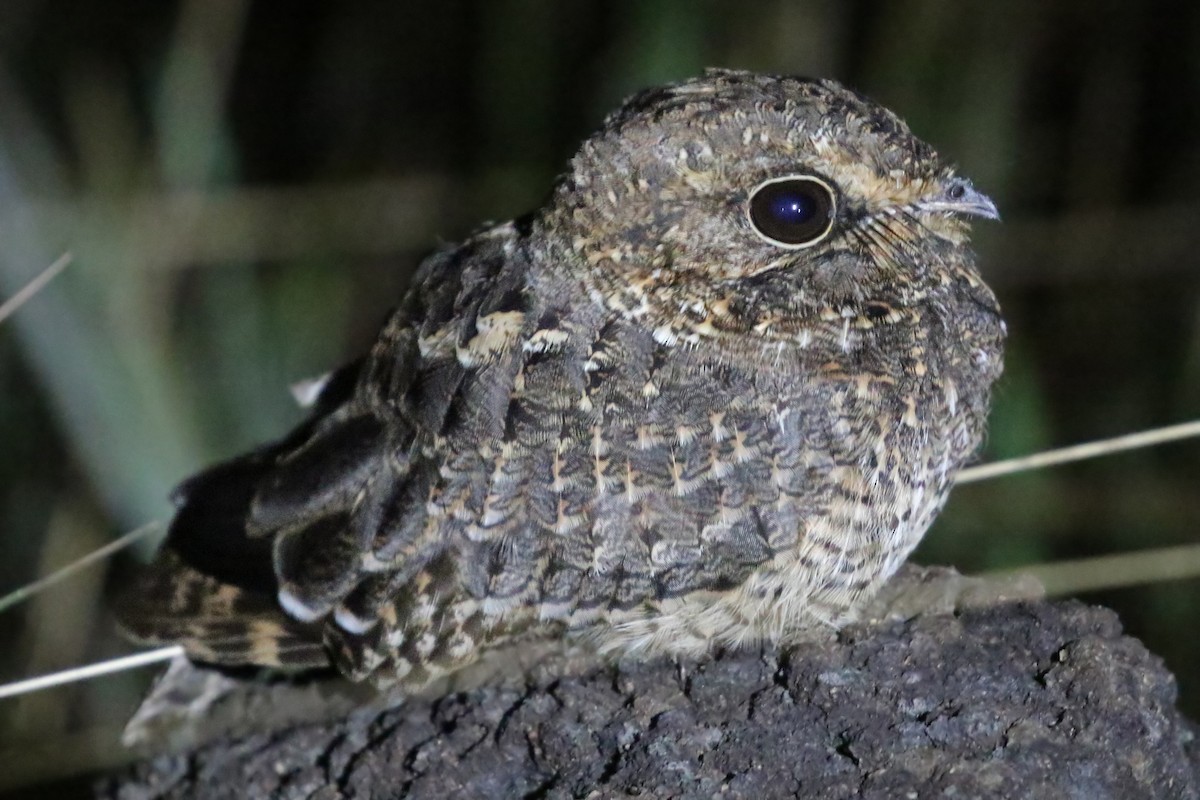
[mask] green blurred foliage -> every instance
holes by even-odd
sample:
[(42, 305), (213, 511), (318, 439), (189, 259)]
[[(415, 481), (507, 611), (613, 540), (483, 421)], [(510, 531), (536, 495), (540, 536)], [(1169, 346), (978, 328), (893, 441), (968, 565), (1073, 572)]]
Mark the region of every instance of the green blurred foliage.
[[(984, 459), (1004, 457), (1200, 416), (1200, 196), (1200, 8), (1180, 2), (955, 3), (941, 0), (716, 3), (675, 0), (558, 3), (513, 0), (347, 4), (237, 0), (124, 0), (92, 5), (55, 0), (9, 0), (0, 29), (0, 297), (9, 295), (67, 248), (76, 263), (0, 331), (0, 592), (46, 572), (80, 541), (95, 544), (168, 511), (169, 487), (197, 468), (279, 434), (298, 418), (287, 384), (323, 372), (363, 349), (424, 252), (487, 219), (511, 218), (538, 203), (577, 142), (627, 93), (715, 65), (836, 77), (885, 102), (999, 201), (1006, 223), (978, 231), (984, 269), (1006, 308), (1013, 337)], [(967, 487), (956, 493), (917, 557), (974, 571), (1195, 541), (1200, 525), (1200, 446), (1191, 443)], [(52, 603), (0, 616), (0, 678), (40, 672), (120, 651), (96, 579), (57, 587)], [(133, 676), (0, 706), (0, 755), (33, 763), (38, 741), (104, 750), (145, 679)], [(1200, 713), (1195, 637), (1183, 636), (1200, 608), (1200, 579), (1089, 596), (1110, 605), (1179, 675), (1186, 708)]]

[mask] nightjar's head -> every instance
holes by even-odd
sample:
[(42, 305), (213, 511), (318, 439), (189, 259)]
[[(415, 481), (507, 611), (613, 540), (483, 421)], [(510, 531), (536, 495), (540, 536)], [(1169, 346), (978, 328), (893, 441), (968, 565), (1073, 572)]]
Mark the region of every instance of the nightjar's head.
[(543, 229), (556, 231), (589, 285), (613, 308), (631, 314), (684, 313), (719, 324), (734, 304), (748, 326), (764, 316), (779, 317), (881, 297), (900, 304), (953, 277), (978, 281), (967, 240), (970, 217), (997, 218), (994, 204), (955, 173), (894, 114), (834, 82), (715, 70), (689, 82), (639, 93), (607, 119), (602, 129), (584, 144), (542, 215)]

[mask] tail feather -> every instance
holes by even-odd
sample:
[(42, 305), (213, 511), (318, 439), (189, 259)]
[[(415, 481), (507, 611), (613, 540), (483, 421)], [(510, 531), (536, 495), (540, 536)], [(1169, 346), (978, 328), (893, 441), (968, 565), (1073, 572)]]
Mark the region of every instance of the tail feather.
[(255, 489), (276, 458), (269, 448), (216, 466), (186, 481), (175, 494), (180, 506), (163, 545), (152, 564), (143, 570), (117, 600), (118, 623), (133, 640), (148, 644), (181, 644), (193, 660), (232, 666), (251, 665), (297, 669), (328, 666), (320, 626), (291, 619), (277, 602), (277, 583), (272, 564), (272, 540), (246, 535), (246, 517)]
[[(117, 600), (118, 621), (131, 638), (147, 644), (181, 644), (191, 659), (219, 664), (295, 668), (320, 668), (330, 665), (321, 619), (298, 619), (280, 604), (277, 541), (288, 525), (304, 528), (314, 502), (346, 491), (342, 471), (321, 467), (329, 459), (336, 468), (340, 452), (372, 454), (380, 434), (378, 424), (343, 420), (345, 404), (353, 390), (361, 364), (355, 363), (336, 372), (325, 384), (310, 419), (279, 442), (208, 469), (185, 481), (173, 495), (178, 508), (160, 552)], [(283, 566), (309, 565), (312, 559), (301, 550), (285, 548)], [(331, 441), (336, 445), (331, 453), (321, 446)], [(307, 460), (300, 456), (310, 451), (316, 454)], [(329, 427), (334, 434), (321, 435)]]
[(165, 550), (138, 579), (118, 605), (118, 618), (126, 633), (135, 640), (147, 644), (181, 644), (191, 659), (233, 666), (250, 665), (295, 669), (326, 667), (329, 663), (319, 625), (301, 623), (289, 617), (280, 610), (273, 596), (223, 582), (188, 565), (173, 551)]

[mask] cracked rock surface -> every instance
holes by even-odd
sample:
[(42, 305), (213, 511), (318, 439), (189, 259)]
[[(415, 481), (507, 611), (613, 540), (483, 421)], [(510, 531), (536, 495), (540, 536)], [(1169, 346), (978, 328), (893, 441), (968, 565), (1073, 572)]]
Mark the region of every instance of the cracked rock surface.
[(98, 796), (131, 800), (146, 798), (596, 798), (638, 795), (657, 798), (902, 797), (1025, 798), (1200, 798), (1200, 757), (1188, 722), (1175, 711), (1175, 680), (1139, 642), (1124, 635), (1113, 612), (1072, 602), (1031, 602), (847, 628), (835, 639), (774, 650), (721, 654), (702, 664), (653, 663), (602, 667), (570, 676), (533, 672), (522, 686), (493, 685), (327, 723), (211, 743), (185, 755), (161, 756), (101, 785)]

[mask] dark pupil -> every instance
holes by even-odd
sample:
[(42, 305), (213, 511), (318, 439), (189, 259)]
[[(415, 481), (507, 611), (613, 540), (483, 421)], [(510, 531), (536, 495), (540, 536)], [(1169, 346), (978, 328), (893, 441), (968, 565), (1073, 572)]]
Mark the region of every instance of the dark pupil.
[(826, 232), (830, 224), (832, 208), (832, 200), (826, 187), (813, 180), (798, 179), (779, 181), (768, 184), (759, 189), (751, 199), (750, 215), (753, 225), (765, 236), (784, 244), (802, 244), (817, 239)]

